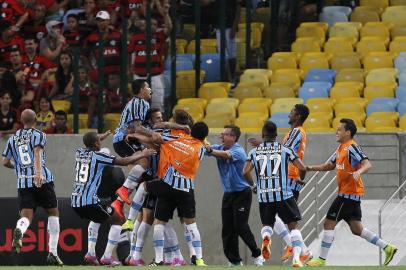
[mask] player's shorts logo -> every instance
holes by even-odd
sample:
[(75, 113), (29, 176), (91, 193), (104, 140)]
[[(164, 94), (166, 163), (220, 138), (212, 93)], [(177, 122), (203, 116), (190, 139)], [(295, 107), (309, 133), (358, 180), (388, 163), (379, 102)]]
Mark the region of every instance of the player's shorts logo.
[(106, 210), (108, 214), (112, 214), (113, 212), (113, 210), (109, 205), (106, 209)]

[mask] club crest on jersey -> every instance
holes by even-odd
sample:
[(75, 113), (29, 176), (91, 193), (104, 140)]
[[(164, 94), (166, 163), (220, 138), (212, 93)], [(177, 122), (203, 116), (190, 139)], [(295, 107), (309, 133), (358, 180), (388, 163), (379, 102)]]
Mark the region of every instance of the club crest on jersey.
[(116, 45), (116, 41), (115, 40), (111, 40), (110, 43), (113, 47), (114, 46)]

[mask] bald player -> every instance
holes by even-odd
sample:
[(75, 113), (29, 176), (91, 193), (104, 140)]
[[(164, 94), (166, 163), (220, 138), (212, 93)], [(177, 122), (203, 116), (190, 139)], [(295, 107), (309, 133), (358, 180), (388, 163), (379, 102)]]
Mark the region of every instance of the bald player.
[(8, 139), (3, 155), (3, 166), (14, 169), (17, 177), (18, 198), (20, 217), (14, 230), (12, 246), (14, 251), (20, 253), (22, 246), (22, 239), (32, 220), (37, 206), (44, 208), (48, 216), (48, 221), (47, 230), (49, 234), (49, 239), (48, 243), (49, 253), (47, 259), (47, 264), (52, 265), (62, 266), (63, 262), (58, 258), (57, 249), (60, 229), (59, 220), (59, 212), (57, 206), (57, 201), (54, 189), (54, 178), (52, 173), (49, 169), (45, 167), (45, 154), (46, 134), (34, 128), (36, 124), (34, 111), (27, 109), (22, 112), (21, 117), (21, 121), (24, 127), (18, 131)]

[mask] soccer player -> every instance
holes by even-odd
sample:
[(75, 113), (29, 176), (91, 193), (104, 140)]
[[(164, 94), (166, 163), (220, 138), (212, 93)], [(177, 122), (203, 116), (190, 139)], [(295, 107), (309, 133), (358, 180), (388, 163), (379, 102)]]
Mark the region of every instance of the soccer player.
[(35, 128), (36, 121), (34, 111), (27, 109), (21, 113), (21, 121), (24, 127), (16, 131), (16, 133), (8, 139), (3, 155), (3, 165), (9, 168), (14, 168), (18, 179), (17, 182), (20, 218), (17, 222), (16, 228), (13, 233), (13, 238), (12, 247), (18, 254), (21, 250), (22, 246), (22, 238), (32, 220), (35, 211), (38, 205), (46, 210), (48, 217), (48, 223), (47, 228), (49, 235), (49, 239), (48, 243), (49, 253), (47, 259), (47, 264), (62, 266), (63, 263), (58, 256), (57, 251), (60, 230), (59, 219), (59, 212), (57, 206), (57, 201), (54, 189), (53, 175), (51, 171), (45, 167), (45, 155), (44, 151), (46, 142), (46, 135)]
[(304, 266), (300, 260), (301, 247), (303, 240), (300, 232), (298, 229), (298, 221), (301, 220), (301, 215), (288, 180), (288, 170), (289, 162), (291, 162), (302, 171), (306, 169), (304, 165), (293, 150), (284, 146), (276, 141), (277, 131), (276, 125), (272, 122), (268, 120), (262, 128), (262, 137), (264, 142), (249, 152), (247, 160), (242, 171), (247, 178), (251, 171), (254, 167), (257, 179), (257, 191), (259, 203), (260, 216), (263, 226), (261, 233), (263, 239), (262, 246), (262, 256), (266, 259), (270, 259), (270, 254), (271, 238), (275, 221), (276, 213), (282, 219), (283, 223), (287, 224), (291, 232), (291, 236), (293, 248), (293, 254), (292, 267), (299, 267)]
[(320, 254), (318, 258), (312, 260), (307, 263), (308, 266), (325, 266), (328, 253), (334, 239), (334, 230), (336, 225), (342, 220), (347, 222), (353, 234), (361, 237), (384, 250), (385, 254), (385, 260), (384, 265), (388, 265), (397, 251), (396, 247), (386, 242), (373, 232), (363, 226), (361, 219), (362, 215), (361, 208), (361, 198), (364, 194), (364, 188), (361, 175), (369, 170), (372, 166), (367, 156), (353, 139), (357, 131), (356, 125), (353, 120), (342, 118), (335, 134), (339, 145), (330, 160), (323, 164), (310, 166), (306, 168), (309, 171), (325, 171), (336, 170), (338, 189), (338, 195), (328, 210), (324, 223), (324, 229), (322, 238)]
[(83, 137), (83, 142), (86, 148), (81, 148), (76, 151), (76, 171), (73, 190), (71, 198), (71, 205), (74, 210), (80, 217), (91, 221), (88, 228), (88, 252), (85, 256), (85, 262), (90, 264), (99, 265), (95, 252), (95, 246), (97, 241), (98, 231), (100, 224), (108, 220), (112, 223), (108, 237), (108, 242), (103, 256), (99, 262), (103, 265), (108, 265), (113, 266), (121, 264), (113, 258), (112, 252), (119, 239), (121, 230), (121, 225), (124, 221), (122, 216), (109, 206), (101, 204), (97, 194), (100, 184), (103, 171), (106, 166), (118, 165), (123, 166), (133, 163), (140, 159), (153, 155), (157, 152), (152, 149), (145, 149), (128, 157), (122, 158), (109, 155), (99, 152), (101, 144), (99, 136), (94, 132), (88, 132)]
[(242, 265), (242, 260), (239, 253), (239, 248), (238, 237), (240, 236), (250, 249), (255, 265), (262, 266), (264, 259), (261, 255), (261, 251), (257, 245), (248, 223), (252, 200), (252, 192), (250, 185), (254, 185), (252, 178), (245, 179), (242, 172), (243, 167), (247, 157), (245, 152), (241, 145), (237, 143), (241, 133), (239, 127), (232, 125), (226, 125), (220, 136), (221, 143), (206, 147), (206, 153), (216, 158), (222, 186), (224, 191), (221, 208), (222, 222), (222, 233), (223, 251), (229, 262), (230, 266), (238, 266)]

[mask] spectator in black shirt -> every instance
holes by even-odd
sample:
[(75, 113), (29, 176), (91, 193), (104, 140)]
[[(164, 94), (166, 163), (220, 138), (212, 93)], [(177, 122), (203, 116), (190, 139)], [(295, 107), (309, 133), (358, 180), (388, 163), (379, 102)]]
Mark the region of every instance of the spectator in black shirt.
[(12, 102), (11, 95), (9, 92), (1, 92), (0, 95), (0, 137), (4, 137), (2, 136), (9, 134), (14, 134), (17, 130), (19, 127), (18, 121), (19, 117), (19, 115), (18, 111), (10, 106)]

